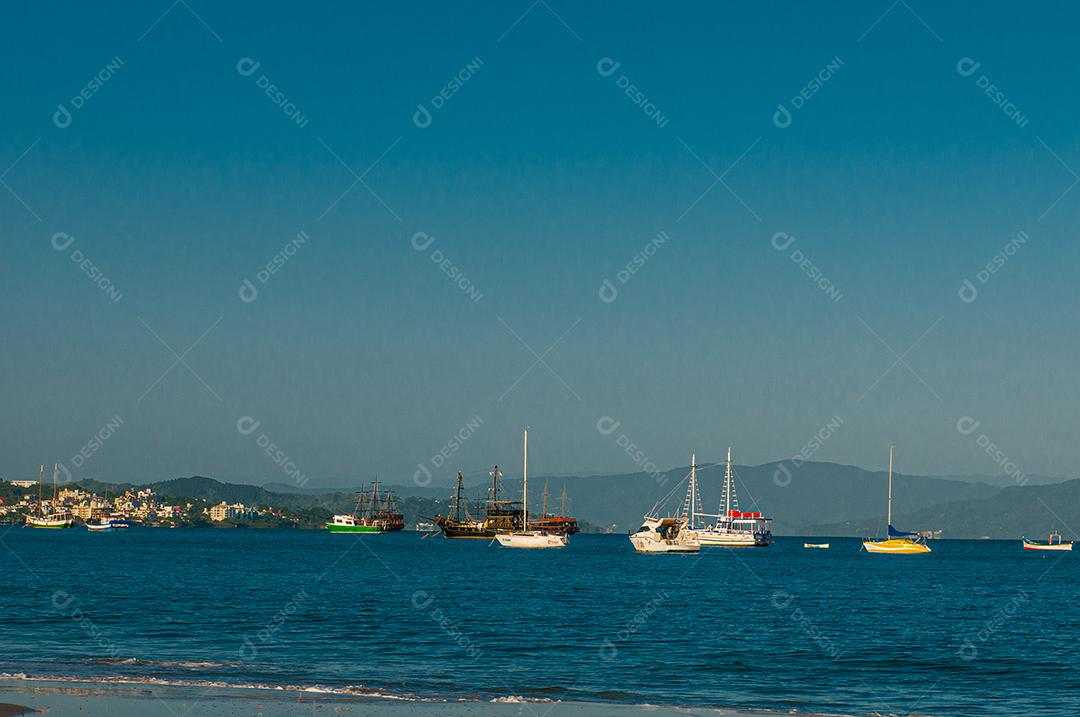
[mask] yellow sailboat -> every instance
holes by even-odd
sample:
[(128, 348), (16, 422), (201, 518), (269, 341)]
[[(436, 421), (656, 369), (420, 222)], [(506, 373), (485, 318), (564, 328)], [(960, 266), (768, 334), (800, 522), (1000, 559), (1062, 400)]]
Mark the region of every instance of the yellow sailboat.
[(929, 546), (924, 543), (922, 537), (917, 533), (895, 530), (891, 523), (891, 499), (893, 456), (893, 446), (890, 444), (888, 483), (887, 516), (887, 539), (882, 541), (863, 541), (863, 547), (870, 553), (895, 554), (919, 554), (932, 552)]

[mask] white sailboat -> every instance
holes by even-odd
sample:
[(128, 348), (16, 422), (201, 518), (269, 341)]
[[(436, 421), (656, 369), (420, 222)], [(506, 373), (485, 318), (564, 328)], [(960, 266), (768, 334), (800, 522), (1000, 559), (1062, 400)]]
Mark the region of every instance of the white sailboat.
[(568, 542), (568, 536), (564, 534), (555, 534), (540, 530), (528, 530), (528, 520), (527, 497), (528, 493), (527, 474), (527, 451), (528, 447), (527, 430), (525, 430), (523, 441), (524, 452), (523, 463), (523, 497), (522, 530), (502, 533), (497, 533), (496, 538), (501, 546), (515, 548), (553, 548), (564, 547)]
[(34, 528), (61, 529), (74, 527), (74, 518), (70, 512), (65, 510), (57, 511), (57, 484), (58, 464), (54, 464), (53, 487), (53, 496), (51, 504), (51, 512), (47, 514), (44, 512), (43, 489), (43, 463), (39, 468), (39, 491), (38, 516), (25, 515), (26, 524)]
[[(770, 523), (771, 519), (762, 516), (758, 511), (740, 511), (732, 480), (732, 470), (731, 447), (727, 451), (727, 459), (723, 492), (717, 514), (706, 514), (697, 510), (697, 505), (700, 500), (697, 492), (696, 465), (691, 465), (691, 477), (687, 495), (689, 519), (689, 532), (705, 547), (766, 547), (772, 543)], [(698, 518), (713, 518), (716, 522), (698, 527)]]

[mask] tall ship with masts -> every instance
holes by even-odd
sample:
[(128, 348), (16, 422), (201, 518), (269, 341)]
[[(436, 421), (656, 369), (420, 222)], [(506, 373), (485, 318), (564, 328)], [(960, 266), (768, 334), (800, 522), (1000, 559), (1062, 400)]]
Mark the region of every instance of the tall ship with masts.
[(766, 547), (772, 543), (771, 518), (764, 517), (761, 512), (740, 510), (737, 496), (732, 478), (731, 448), (728, 447), (725, 475), (718, 514), (709, 514), (701, 512), (700, 495), (696, 474), (696, 462), (693, 456), (687, 494), (683, 513), (688, 516), (688, 532), (705, 547)]
[(25, 515), (27, 525), (36, 528), (61, 529), (74, 527), (74, 516), (68, 510), (58, 510), (57, 503), (57, 490), (58, 464), (54, 464), (53, 483), (53, 494), (51, 502), (51, 509), (49, 513), (45, 513), (44, 508), (43, 485), (43, 474), (44, 466), (42, 463), (39, 467), (39, 492), (38, 515)]
[(369, 494), (362, 485), (357, 497), (357, 501), (352, 513), (334, 515), (329, 523), (324, 524), (330, 533), (346, 533), (375, 534), (400, 531), (404, 529), (404, 519), (398, 508), (391, 488), (387, 489), (385, 495), (380, 498), (379, 483), (377, 477)]
[(476, 501), (475, 512), (470, 510), (467, 499), (464, 495), (463, 476), (461, 472), (457, 473), (455, 492), (451, 499), (450, 512), (445, 516), (437, 515), (431, 520), (439, 527), (446, 538), (464, 538), (493, 539), (498, 532), (520, 530), (522, 526), (522, 510), (518, 501), (507, 500), (500, 497), (502, 472), (497, 464), (490, 473), (492, 481), (488, 491), (488, 499), (484, 502)]

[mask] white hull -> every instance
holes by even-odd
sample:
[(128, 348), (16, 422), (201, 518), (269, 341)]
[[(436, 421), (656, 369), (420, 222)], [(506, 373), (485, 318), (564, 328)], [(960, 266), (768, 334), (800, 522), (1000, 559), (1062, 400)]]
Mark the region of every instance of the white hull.
[(808, 543), (804, 543), (804, 548), (809, 549), (829, 549), (830, 545), (829, 543), (819, 544)]
[(750, 547), (763, 546), (768, 544), (757, 540), (752, 532), (717, 532), (705, 530), (686, 531), (704, 547)]
[(636, 551), (642, 553), (699, 553), (701, 544), (692, 538), (683, 538), (669, 541), (631, 535), (630, 540)]
[(496, 535), (496, 539), (503, 547), (532, 549), (547, 548), (558, 548), (566, 546), (568, 542), (567, 536), (537, 532), (527, 533), (505, 533)]
[(1025, 542), (1023, 546), (1025, 550), (1067, 551), (1071, 551), (1073, 546), (1072, 543), (1048, 544), (1041, 544)]

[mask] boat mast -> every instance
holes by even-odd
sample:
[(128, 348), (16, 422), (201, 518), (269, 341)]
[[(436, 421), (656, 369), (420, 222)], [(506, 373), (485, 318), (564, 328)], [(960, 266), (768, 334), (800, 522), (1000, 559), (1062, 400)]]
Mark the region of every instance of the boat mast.
[(689, 526), (692, 530), (695, 524), (696, 516), (696, 487), (696, 454), (692, 454), (691, 465), (690, 492), (690, 517)]
[(523, 531), (528, 531), (527, 514), (527, 429), (525, 429), (523, 440)]
[(461, 520), (461, 504), (463, 485), (463, 477), (461, 471), (458, 471), (457, 475), (455, 499), (455, 519), (459, 521)]
[(44, 517), (43, 506), (43, 464), (39, 464), (39, 501), (38, 505), (39, 511), (39, 516)]
[(55, 515), (56, 511), (57, 485), (58, 468), (58, 464), (54, 463), (54, 476), (53, 474), (54, 481), (53, 490), (52, 507), (52, 511)]
[(562, 506), (561, 515), (566, 517), (566, 485), (564, 482), (564, 488), (562, 494)]
[(543, 495), (543, 500), (542, 515), (545, 516), (547, 515), (547, 509), (548, 487), (548, 482), (549, 481), (545, 480)]
[(892, 482), (893, 460), (893, 444), (890, 445), (889, 462), (888, 487), (887, 510), (887, 527), (891, 527), (891, 490)]
[(725, 508), (724, 512), (725, 518), (730, 517), (731, 507), (731, 448), (729, 445), (727, 452), (727, 456), (725, 476)]

